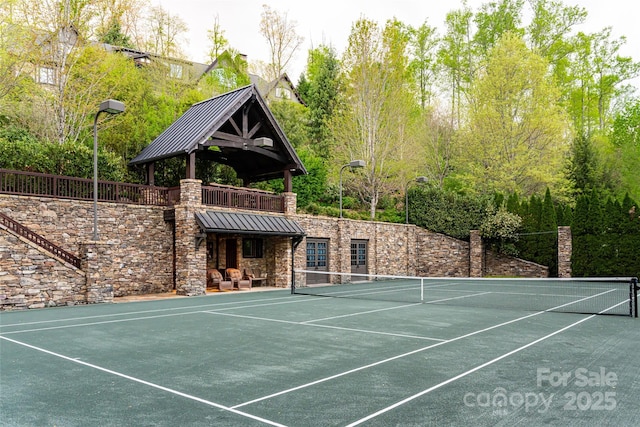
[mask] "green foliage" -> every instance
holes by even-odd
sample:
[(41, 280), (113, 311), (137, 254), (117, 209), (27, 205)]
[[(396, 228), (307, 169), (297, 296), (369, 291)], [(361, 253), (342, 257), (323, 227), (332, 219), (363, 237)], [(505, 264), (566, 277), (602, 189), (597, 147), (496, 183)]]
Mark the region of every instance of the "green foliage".
[[(62, 144), (47, 142), (36, 142), (28, 138), (24, 140), (8, 140), (0, 137), (0, 168), (19, 170), (84, 178), (93, 178), (93, 148), (80, 143), (69, 142)], [(98, 171), (99, 179), (112, 181), (123, 182), (127, 174), (126, 167), (118, 156), (103, 149), (98, 149)]]
[(636, 202), (626, 195), (622, 203), (612, 198), (603, 199), (597, 192), (593, 192), (589, 195), (584, 195), (578, 198), (575, 215), (572, 225), (573, 243), (572, 266), (572, 275), (579, 277), (596, 277), (600, 276), (631, 277), (638, 277), (640, 273), (640, 222), (640, 218)]
[(567, 174), (570, 182), (576, 195), (587, 194), (601, 185), (601, 178), (598, 174), (599, 168), (598, 158), (592, 144), (591, 139), (584, 135), (580, 135), (574, 139), (571, 149), (571, 154)]
[(496, 205), (500, 207), (496, 210), (493, 206), (489, 208), (486, 216), (480, 227), (480, 233), (485, 242), (501, 253), (513, 256), (517, 255), (517, 250), (514, 244), (519, 238), (518, 232), (522, 224), (522, 219), (516, 214), (509, 212), (503, 205)]
[(548, 74), (548, 65), (542, 57), (530, 51), (520, 37), (512, 33), (506, 33), (491, 50), (483, 71), (473, 83), (470, 90), (469, 122), (464, 131), (465, 146), (457, 163), (462, 175), (467, 175), (474, 184), (474, 189), (482, 193), (497, 191), (504, 192), (520, 191), (529, 194), (542, 191), (548, 186), (561, 184), (563, 176), (560, 172), (565, 148), (565, 139), (569, 129), (569, 124), (558, 103), (559, 91)]
[(409, 189), (409, 222), (435, 232), (442, 233), (456, 238), (468, 240), (470, 230), (479, 229), (485, 220), (487, 213), (487, 209), (491, 204), (491, 198), (487, 197), (470, 196), (462, 195), (426, 186), (417, 186)]

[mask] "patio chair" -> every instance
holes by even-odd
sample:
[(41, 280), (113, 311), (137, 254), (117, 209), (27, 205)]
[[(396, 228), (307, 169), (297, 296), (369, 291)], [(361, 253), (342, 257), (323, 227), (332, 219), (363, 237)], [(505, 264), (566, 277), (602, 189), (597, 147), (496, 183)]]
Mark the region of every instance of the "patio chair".
[(216, 287), (220, 290), (233, 290), (233, 282), (229, 280), (224, 280), (223, 275), (216, 269), (209, 269), (207, 272), (207, 287)]
[(251, 280), (244, 279), (242, 274), (240, 270), (233, 268), (227, 268), (226, 271), (227, 279), (232, 281), (233, 285), (239, 289), (251, 289)]

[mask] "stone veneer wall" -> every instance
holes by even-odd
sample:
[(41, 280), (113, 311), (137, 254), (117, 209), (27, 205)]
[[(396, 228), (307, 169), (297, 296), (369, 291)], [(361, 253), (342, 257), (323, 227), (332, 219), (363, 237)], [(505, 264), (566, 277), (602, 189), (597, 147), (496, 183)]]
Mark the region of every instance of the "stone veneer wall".
[(73, 305), (86, 302), (86, 291), (85, 276), (82, 271), (58, 259), (47, 252), (43, 252), (38, 246), (0, 228), (0, 309), (17, 309), (50, 307), (64, 305)]
[(545, 278), (549, 276), (549, 271), (548, 267), (528, 261), (495, 253), (493, 251), (487, 250), (485, 253), (485, 263), (484, 276), (503, 277), (522, 277)]
[(572, 241), (572, 237), (571, 228), (567, 226), (558, 227), (558, 277), (563, 278), (571, 277), (572, 270), (571, 269)]
[(470, 269), (469, 252), (469, 243), (465, 241), (457, 239), (444, 235), (417, 228), (417, 246), (418, 250), (417, 263), (418, 263), (417, 272), (419, 276), (448, 277), (465, 277), (469, 276)]
[[(469, 243), (425, 230), (411, 225), (349, 220), (305, 215), (298, 215), (293, 217), (305, 230), (308, 238), (322, 238), (329, 239), (328, 270), (334, 272), (350, 272), (350, 244), (352, 239), (368, 240), (368, 270), (371, 274), (425, 276), (451, 276), (466, 277), (469, 273)], [(298, 248), (295, 255), (296, 269), (306, 269), (306, 246), (304, 242)], [(304, 275), (300, 274), (296, 276), (296, 283), (304, 283)]]
[[(109, 258), (104, 266), (104, 277), (112, 277), (113, 296), (167, 292), (173, 289), (173, 233), (171, 224), (164, 221), (162, 207), (103, 203), (98, 204), (98, 225), (99, 239), (111, 245)], [(84, 273), (77, 270), (74, 274), (74, 284), (70, 286), (66, 271), (72, 268), (36, 246), (25, 252), (23, 241), (17, 241), (14, 233), (0, 229), (0, 250), (3, 254), (0, 287), (0, 298), (19, 295), (28, 295), (36, 289), (40, 289), (39, 295), (49, 298), (50, 305), (87, 302), (85, 297), (69, 297), (68, 293), (76, 294), (79, 290), (77, 282)], [(93, 225), (93, 202), (47, 198), (5, 195), (0, 194), (0, 211), (66, 250), (81, 257), (81, 246), (92, 239)], [(20, 262), (31, 263), (29, 268), (35, 271), (28, 281), (24, 280), (24, 274), (3, 263), (14, 254), (27, 254), (35, 259), (27, 262), (23, 257)], [(35, 304), (38, 298), (25, 299), (27, 305)], [(40, 264), (41, 257), (49, 261)]]
[(196, 248), (196, 235), (200, 233), (200, 229), (195, 219), (195, 213), (204, 210), (201, 204), (201, 181), (192, 179), (181, 180), (180, 204), (175, 206), (175, 236), (176, 290), (177, 294), (189, 296), (202, 295), (206, 293), (206, 272), (207, 264), (206, 239)]
[[(135, 294), (167, 292), (173, 288), (173, 224), (164, 222), (163, 207), (99, 203), (99, 236), (102, 242), (88, 242), (92, 234), (92, 202), (18, 196), (0, 195), (0, 210), (60, 246), (83, 257), (85, 266), (99, 252), (105, 259), (84, 273), (42, 252), (5, 230), (0, 231), (0, 301), (22, 307), (109, 301), (114, 297)], [(470, 243), (408, 225), (292, 214), (288, 208), (287, 217), (300, 223), (309, 238), (324, 238), (329, 240), (328, 271), (350, 272), (350, 243), (354, 238), (368, 241), (368, 270), (371, 274), (467, 277), (471, 272)], [(207, 261), (207, 246), (204, 242), (196, 249), (195, 238), (199, 231), (193, 214), (205, 209), (200, 200), (200, 180), (182, 180), (181, 203), (175, 207), (176, 277), (176, 292), (185, 295), (199, 295), (205, 293)], [(271, 237), (265, 240), (265, 257), (261, 260), (244, 260), (239, 253), (240, 268), (250, 267), (267, 273), (269, 286), (287, 287), (291, 285), (291, 238)], [(548, 274), (545, 267), (524, 261), (495, 255), (481, 249), (480, 265), (485, 265), (484, 275), (544, 277)], [(295, 269), (306, 269), (306, 246), (304, 240), (295, 251)], [(296, 277), (297, 283), (304, 283), (304, 274)], [(237, 238), (240, 250), (242, 236), (224, 236)], [(471, 245), (477, 247), (479, 239), (474, 239)]]

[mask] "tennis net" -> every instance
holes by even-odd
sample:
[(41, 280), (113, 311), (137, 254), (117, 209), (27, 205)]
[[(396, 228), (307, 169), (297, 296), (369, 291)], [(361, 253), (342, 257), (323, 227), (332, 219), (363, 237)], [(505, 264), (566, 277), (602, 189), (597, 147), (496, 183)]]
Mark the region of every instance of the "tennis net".
[(638, 317), (637, 299), (638, 283), (637, 278), (466, 278), (420, 277), (309, 271), (305, 270), (295, 270), (295, 282), (291, 289), (294, 294), (391, 301), (396, 302), (434, 304), (535, 311), (547, 311), (590, 314), (603, 314)]

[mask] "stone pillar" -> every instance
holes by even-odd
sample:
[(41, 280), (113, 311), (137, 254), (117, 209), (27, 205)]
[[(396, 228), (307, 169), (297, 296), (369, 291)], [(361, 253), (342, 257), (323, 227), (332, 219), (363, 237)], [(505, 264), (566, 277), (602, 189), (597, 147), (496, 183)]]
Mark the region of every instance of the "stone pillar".
[(111, 243), (91, 241), (86, 243), (80, 243), (81, 270), (85, 272), (86, 278), (86, 303), (109, 303), (113, 302), (114, 294), (114, 272), (120, 271), (119, 261), (114, 256)]
[(567, 226), (560, 226), (558, 229), (558, 277), (563, 278), (571, 277), (572, 271), (571, 267), (572, 245), (572, 237), (571, 228)]
[(482, 239), (478, 230), (470, 230), (470, 243), (469, 247), (470, 261), (469, 267), (470, 265), (469, 277), (482, 277), (484, 272), (484, 248), (483, 244)]
[(274, 273), (275, 279), (273, 285), (277, 287), (291, 287), (291, 263), (292, 259), (291, 242), (291, 238), (285, 237), (273, 237), (274, 245), (274, 252), (275, 258), (274, 267)]
[(411, 276), (417, 276), (418, 265), (417, 258), (417, 241), (416, 226), (409, 224), (405, 225), (406, 231), (406, 243), (407, 247), (406, 258), (406, 262), (407, 268), (406, 275)]
[(180, 204), (175, 206), (175, 226), (176, 286), (176, 294), (189, 296), (206, 294), (206, 238), (202, 238), (200, 244), (196, 248), (196, 242), (201, 231), (195, 219), (195, 213), (203, 210), (201, 202), (201, 180), (186, 179), (180, 181)]
[(283, 200), (284, 206), (284, 215), (295, 215), (297, 212), (297, 194), (290, 192), (283, 193), (284, 202)]

